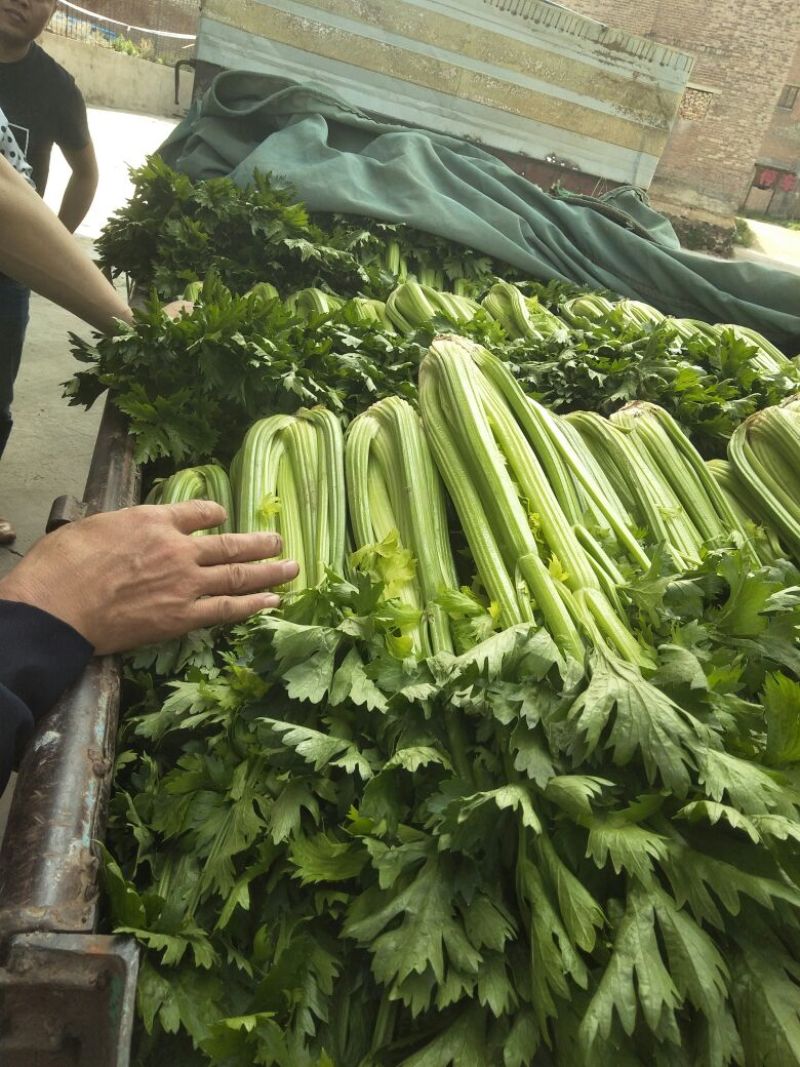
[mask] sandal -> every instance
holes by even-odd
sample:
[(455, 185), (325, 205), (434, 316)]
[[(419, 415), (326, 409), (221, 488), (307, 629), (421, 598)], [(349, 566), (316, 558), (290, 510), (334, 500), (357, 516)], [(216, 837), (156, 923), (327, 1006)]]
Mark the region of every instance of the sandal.
[(0, 517), (0, 545), (12, 544), (16, 538), (16, 533), (10, 522)]

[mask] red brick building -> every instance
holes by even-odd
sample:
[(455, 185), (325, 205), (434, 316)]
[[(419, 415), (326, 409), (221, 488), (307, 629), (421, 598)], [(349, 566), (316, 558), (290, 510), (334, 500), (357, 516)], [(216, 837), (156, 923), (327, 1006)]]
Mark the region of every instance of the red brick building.
[(800, 3), (793, 0), (580, 0), (567, 0), (567, 6), (594, 19), (696, 55), (691, 82), (650, 190), (653, 202), (674, 215), (687, 215), (713, 223), (726, 224), (745, 201), (753, 181), (757, 161), (779, 159), (789, 162), (786, 152), (787, 140), (794, 145), (793, 165), (800, 161), (800, 99), (795, 100), (791, 109), (778, 107), (785, 85), (800, 86)]
[(745, 204), (749, 211), (770, 215), (775, 217), (800, 219), (800, 45), (781, 91), (756, 159), (752, 182)]

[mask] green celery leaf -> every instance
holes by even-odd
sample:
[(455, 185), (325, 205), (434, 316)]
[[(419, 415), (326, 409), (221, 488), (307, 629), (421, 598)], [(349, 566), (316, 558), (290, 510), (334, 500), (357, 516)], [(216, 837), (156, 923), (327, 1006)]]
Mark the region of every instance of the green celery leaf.
[(663, 861), (667, 855), (667, 842), (662, 836), (619, 815), (599, 816), (595, 815), (588, 821), (589, 831), (586, 856), (593, 859), (599, 869), (604, 868), (609, 859), (616, 874), (623, 871), (643, 883), (650, 883), (653, 871), (653, 861)]
[(728, 996), (729, 969), (711, 937), (684, 911), (677, 907), (672, 899), (665, 893), (656, 891), (652, 896), (672, 979), (681, 997), (687, 1000), (697, 1009), (713, 1020), (722, 1008)]
[(548, 779), (545, 790), (546, 798), (567, 813), (577, 822), (590, 818), (593, 812), (592, 803), (600, 800), (604, 788), (614, 786), (610, 780), (598, 777), (578, 775), (559, 775)]
[(458, 824), (466, 823), (473, 814), (487, 804), (495, 805), (500, 811), (509, 809), (520, 814), (521, 824), (538, 833), (541, 829), (541, 822), (534, 808), (530, 792), (524, 784), (509, 784), (492, 790), (466, 796), (459, 802), (456, 820)]
[(783, 787), (765, 770), (754, 764), (725, 752), (708, 749), (698, 755), (698, 777), (708, 796), (715, 801), (721, 801), (726, 794), (734, 806), (746, 814), (762, 814), (775, 809), (783, 799)]
[[(715, 825), (721, 821), (726, 822), (731, 828), (740, 830), (747, 834), (754, 843), (760, 843), (761, 835), (753, 820), (744, 815), (736, 809), (724, 804), (704, 800), (692, 802), (686, 805), (677, 813), (677, 817), (687, 819), (693, 822), (705, 820), (711, 825)], [(800, 832), (800, 824), (797, 831)]]
[(521, 721), (513, 730), (510, 740), (511, 749), (515, 753), (514, 760), (514, 769), (524, 774), (542, 789), (546, 786), (548, 781), (556, 775), (556, 768), (544, 742)]
[(610, 960), (598, 984), (580, 1026), (581, 1040), (588, 1056), (597, 1036), (605, 1040), (610, 1034), (615, 1011), (626, 1034), (633, 1034), (639, 1012), (652, 1032), (665, 1034), (671, 1043), (679, 1045), (680, 1039), (674, 1012), (681, 1002), (679, 993), (664, 963), (656, 936), (654, 904), (643, 890), (633, 889), (628, 894), (624, 912), (617, 929)]
[[(402, 981), (412, 973), (423, 974), (429, 966), (439, 983), (444, 979), (446, 956), (457, 968), (468, 973), (476, 973), (482, 956), (473, 947), (456, 915), (448, 869), (441, 859), (431, 858), (405, 887), (397, 892), (388, 892), (382, 904), (371, 907), (369, 914), (363, 915), (356, 909), (347, 921), (344, 932), (366, 946), (373, 956), (373, 971), (377, 980), (388, 985)], [(400, 925), (389, 926), (402, 916)]]
[(518, 1000), (514, 985), (508, 972), (508, 965), (503, 955), (498, 952), (486, 956), (480, 966), (477, 981), (477, 998), (481, 1006), (488, 1008), (495, 1017), (513, 1014), (518, 1004)]
[(363, 768), (362, 758), (355, 745), (346, 739), (332, 736), (298, 724), (271, 719), (260, 715), (254, 721), (264, 725), (277, 734), (284, 745), (293, 750), (306, 762), (312, 764), (315, 772), (319, 772), (337, 757), (352, 754), (358, 768)]
[(516, 1012), (513, 1024), (503, 1047), (503, 1067), (529, 1067), (538, 1049), (540, 1040), (538, 1028), (533, 1014), (529, 1008), (521, 1008)]
[(605, 747), (613, 750), (614, 763), (621, 766), (628, 764), (639, 751), (650, 783), (659, 775), (666, 786), (680, 796), (687, 792), (698, 749), (706, 748), (713, 740), (712, 732), (644, 679), (638, 668), (616, 657), (596, 651), (590, 655), (591, 678), (588, 686), (569, 709), (569, 720), (578, 732), (571, 747), (576, 762), (582, 762), (595, 752), (607, 727), (611, 723)]
[(542, 872), (555, 894), (564, 926), (572, 941), (584, 951), (591, 952), (595, 947), (598, 929), (603, 927), (605, 920), (602, 909), (588, 890), (557, 853), (552, 842), (543, 834), (537, 841), (536, 845), (541, 861)]
[(403, 1060), (399, 1067), (487, 1067), (489, 1060), (485, 1045), (485, 1019), (480, 1009), (473, 1007), (466, 1009), (432, 1041), (422, 1050)]
[(348, 701), (354, 704), (366, 706), (370, 710), (386, 711), (388, 707), (388, 700), (367, 674), (361, 656), (356, 648), (351, 648), (334, 674), (330, 691), (329, 702), (333, 707)]
[(201, 1043), (201, 1049), (217, 1062), (234, 1067), (248, 1067), (258, 1065), (269, 1067), (293, 1067), (291, 1055), (287, 1047), (285, 1037), (280, 1027), (269, 1013), (258, 1013), (251, 1015), (221, 1019), (215, 1023), (209, 1035)]
[(788, 763), (800, 762), (800, 683), (779, 672), (767, 676), (764, 689), (764, 709), (767, 726), (767, 743), (765, 757), (770, 764), (778, 766)]
[(717, 902), (732, 916), (738, 916), (742, 908), (741, 896), (747, 897), (769, 910), (775, 909), (776, 903), (783, 901), (800, 908), (800, 892), (785, 882), (749, 871), (735, 864), (698, 851), (676, 841), (671, 841), (665, 844), (664, 853), (657, 858), (669, 881), (678, 907), (687, 904), (698, 921), (722, 928), (723, 922)]
[(287, 840), (299, 833), (302, 823), (302, 813), (304, 809), (309, 813), (313, 822), (319, 824), (320, 810), (318, 801), (312, 792), (310, 782), (301, 778), (293, 777), (286, 782), (278, 796), (269, 808), (268, 817), (271, 838), (276, 843)]
[(354, 843), (338, 841), (323, 833), (310, 837), (297, 837), (292, 841), (289, 852), (291, 860), (297, 869), (295, 875), (303, 885), (325, 882), (345, 881), (357, 877), (368, 861), (368, 857), (365, 851)]
[(734, 1009), (748, 1067), (798, 1067), (800, 1063), (800, 967), (797, 961), (762, 923), (758, 922), (749, 927), (740, 925), (735, 935), (739, 949), (732, 961), (734, 992)]
[(546, 1031), (548, 1018), (558, 1015), (558, 1003), (570, 998), (569, 978), (583, 990), (588, 986), (589, 977), (586, 965), (570, 938), (550, 899), (538, 868), (523, 855), (519, 858), (517, 866), (517, 879), (520, 893), (528, 905), (530, 914), (531, 994), (530, 998), (542, 1032)]

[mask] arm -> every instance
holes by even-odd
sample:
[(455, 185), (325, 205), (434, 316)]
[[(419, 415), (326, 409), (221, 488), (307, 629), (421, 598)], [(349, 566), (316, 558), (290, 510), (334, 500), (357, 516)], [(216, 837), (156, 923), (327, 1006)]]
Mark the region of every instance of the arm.
[(107, 331), (113, 329), (114, 319), (132, 322), (131, 310), (46, 205), (4, 158), (0, 157), (0, 270), (69, 310), (100, 330)]
[(92, 647), (82, 636), (65, 623), (32, 606), (18, 602), (0, 600), (0, 744), (0, 794), (37, 719), (53, 706), (63, 691), (76, 681), (91, 657)]
[(82, 149), (61, 148), (72, 173), (64, 193), (58, 217), (67, 229), (73, 234), (85, 217), (93, 201), (97, 187), (99, 174), (93, 145), (90, 140)]
[(269, 560), (281, 551), (280, 537), (269, 533), (191, 537), (196, 530), (213, 528), (225, 518), (224, 508), (207, 501), (191, 501), (175, 505), (138, 507), (97, 515), (64, 527), (41, 539), (0, 583), (0, 794), (14, 761), (38, 719), (79, 676), (92, 653), (107, 654), (176, 637), (195, 628), (242, 621), (260, 610), (276, 606), (280, 598), (266, 590), (290, 580), (298, 573), (296, 562)]

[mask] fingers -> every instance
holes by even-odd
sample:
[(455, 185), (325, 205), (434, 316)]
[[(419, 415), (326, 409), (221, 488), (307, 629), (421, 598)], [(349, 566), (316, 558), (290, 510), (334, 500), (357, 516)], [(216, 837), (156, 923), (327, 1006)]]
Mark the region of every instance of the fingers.
[(200, 595), (216, 597), (229, 596), (243, 596), (261, 591), (292, 580), (298, 573), (298, 565), (293, 561), (281, 561), (279, 562), (237, 563), (216, 566), (204, 567), (200, 572), (201, 589)]
[(177, 529), (186, 534), (190, 534), (200, 530), (213, 528), (224, 522), (226, 517), (226, 510), (219, 504), (213, 501), (197, 499), (173, 504), (156, 506), (168, 509), (173, 523)]
[(196, 550), (198, 563), (204, 566), (256, 561), (272, 558), (282, 551), (282, 541), (277, 533), (262, 533), (213, 535), (196, 539), (197, 545)]
[(196, 601), (193, 610), (192, 628), (197, 628), (242, 622), (253, 615), (266, 609), (277, 607), (281, 599), (275, 594), (261, 592), (244, 596), (223, 596), (209, 597)]

